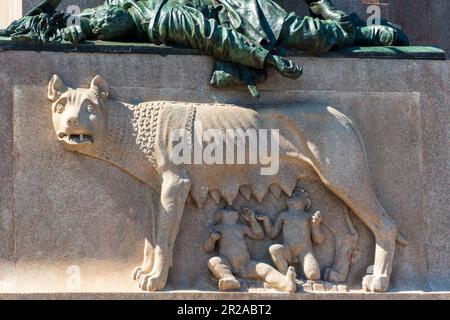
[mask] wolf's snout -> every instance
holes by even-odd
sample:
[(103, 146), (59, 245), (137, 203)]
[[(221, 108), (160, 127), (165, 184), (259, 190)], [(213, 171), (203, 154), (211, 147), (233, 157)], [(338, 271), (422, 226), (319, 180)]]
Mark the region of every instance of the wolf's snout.
[(76, 117), (69, 117), (67, 120), (67, 125), (72, 128), (74, 127), (78, 127), (80, 123), (78, 118)]

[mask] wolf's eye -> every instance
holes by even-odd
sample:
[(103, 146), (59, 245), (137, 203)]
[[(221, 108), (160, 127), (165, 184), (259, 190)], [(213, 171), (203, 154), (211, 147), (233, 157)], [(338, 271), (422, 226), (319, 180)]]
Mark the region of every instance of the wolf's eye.
[(64, 106), (62, 104), (58, 104), (55, 108), (55, 112), (58, 113), (62, 113), (64, 110)]

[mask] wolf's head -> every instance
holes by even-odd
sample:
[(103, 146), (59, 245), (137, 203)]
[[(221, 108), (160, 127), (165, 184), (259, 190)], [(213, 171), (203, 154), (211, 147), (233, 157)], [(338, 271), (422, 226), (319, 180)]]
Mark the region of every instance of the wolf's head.
[(57, 138), (68, 150), (83, 153), (91, 154), (95, 151), (94, 144), (96, 140), (96, 135), (104, 131), (105, 121), (105, 115), (108, 99), (108, 87), (106, 83), (100, 76), (96, 76), (91, 83), (90, 88), (86, 89), (73, 89), (66, 87), (62, 80), (55, 74), (50, 81), (48, 88), (48, 97), (52, 102), (52, 116), (54, 128), (56, 132)]

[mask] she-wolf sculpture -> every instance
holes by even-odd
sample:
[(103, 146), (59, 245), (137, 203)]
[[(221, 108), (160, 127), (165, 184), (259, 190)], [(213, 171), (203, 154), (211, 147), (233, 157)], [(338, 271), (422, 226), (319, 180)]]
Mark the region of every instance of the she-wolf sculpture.
[[(308, 172), (314, 172), (328, 189), (338, 197), (364, 222), (374, 235), (376, 244), (373, 273), (365, 276), (362, 283), (364, 289), (372, 291), (386, 291), (389, 285), (396, 242), (402, 240), (398, 233), (396, 224), (387, 213), (378, 199), (371, 184), (364, 147), (360, 134), (350, 119), (332, 107), (302, 105), (302, 109), (290, 106), (264, 107), (254, 109), (244, 108), (232, 105), (200, 104), (178, 102), (156, 101), (133, 105), (116, 101), (108, 97), (109, 91), (106, 83), (100, 76), (94, 77), (89, 89), (73, 89), (66, 87), (60, 78), (54, 75), (49, 84), (48, 97), (52, 102), (52, 114), (54, 127), (58, 141), (67, 149), (105, 161), (118, 167), (155, 190), (160, 196), (160, 208), (157, 214), (155, 238), (147, 238), (143, 264), (135, 270), (134, 276), (142, 289), (151, 291), (162, 290), (166, 285), (174, 247), (186, 202), (190, 196), (199, 207), (211, 194), (220, 195), (230, 206), (239, 193), (248, 198), (253, 194), (260, 202), (268, 191), (290, 195), (301, 178)], [(177, 130), (183, 130), (187, 145), (195, 144), (195, 122), (201, 122), (204, 129), (214, 128), (223, 132), (229, 129), (241, 130), (254, 129), (278, 130), (279, 144), (279, 169), (274, 175), (261, 175), (260, 170), (267, 164), (259, 159), (256, 164), (205, 164), (174, 163), (173, 152), (177, 145), (170, 133)]]

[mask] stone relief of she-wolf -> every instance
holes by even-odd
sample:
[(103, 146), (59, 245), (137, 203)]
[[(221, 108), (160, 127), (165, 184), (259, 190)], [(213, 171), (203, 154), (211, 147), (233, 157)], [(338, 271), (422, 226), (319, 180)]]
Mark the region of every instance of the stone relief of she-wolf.
[[(53, 123), (57, 138), (66, 149), (103, 160), (118, 167), (152, 188), (160, 195), (160, 209), (155, 215), (156, 228), (153, 237), (146, 239), (143, 264), (134, 271), (133, 275), (143, 290), (154, 291), (163, 289), (166, 285), (174, 247), (186, 202), (190, 198), (200, 207), (209, 195), (216, 199), (220, 195), (230, 206), (239, 193), (261, 200), (268, 192), (291, 195), (299, 180), (308, 172), (314, 172), (328, 189), (344, 202), (374, 234), (376, 245), (373, 272), (363, 277), (362, 286), (366, 291), (388, 291), (396, 241), (404, 242), (398, 233), (396, 224), (386, 212), (377, 197), (371, 184), (364, 147), (359, 133), (350, 119), (333, 107), (308, 105), (294, 106), (260, 107), (256, 109), (245, 108), (234, 105), (202, 104), (182, 102), (156, 101), (135, 105), (119, 102), (109, 98), (109, 91), (106, 83), (99, 75), (93, 79), (89, 89), (73, 89), (66, 87), (60, 78), (54, 75), (49, 84), (48, 97), (52, 102)], [(273, 175), (260, 175), (263, 163), (252, 164), (175, 164), (171, 156), (176, 144), (170, 134), (176, 130), (182, 130), (189, 137), (188, 144), (194, 144), (194, 122), (201, 122), (204, 130), (211, 128), (224, 132), (228, 129), (277, 129), (279, 139), (279, 171)]]

